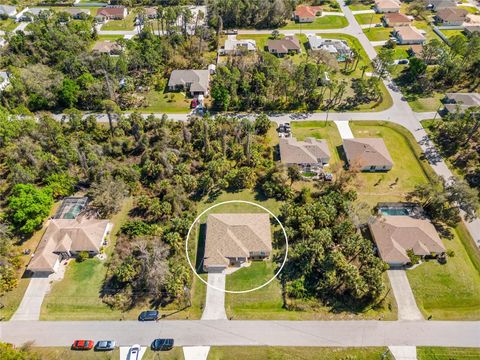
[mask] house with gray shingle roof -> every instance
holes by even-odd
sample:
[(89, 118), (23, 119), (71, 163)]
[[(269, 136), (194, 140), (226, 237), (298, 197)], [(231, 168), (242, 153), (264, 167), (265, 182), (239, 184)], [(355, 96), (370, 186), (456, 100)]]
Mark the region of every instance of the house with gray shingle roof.
[(306, 138), (305, 141), (299, 141), (292, 137), (287, 138), (281, 138), (279, 142), (280, 158), (282, 163), (288, 166), (297, 165), (301, 167), (305, 171), (310, 171), (312, 167), (322, 167), (330, 161), (331, 155), (326, 140), (320, 139), (320, 140), (313, 138)]
[(0, 16), (6, 16), (11, 18), (15, 18), (16, 13), (17, 15), (17, 10), (15, 6), (5, 5), (0, 5)]
[(367, 171), (371, 172), (380, 171), (387, 171), (391, 169), (393, 165), (393, 161), (382, 138), (356, 138), (352, 139), (343, 139), (343, 148), (345, 152), (348, 163), (350, 167), (362, 171)]
[(184, 90), (190, 92), (191, 96), (200, 95), (208, 96), (209, 92), (210, 70), (174, 70), (171, 74), (169, 79), (168, 86), (169, 90), (172, 91)]
[(269, 52), (276, 55), (281, 56), (291, 53), (301, 53), (301, 48), (300, 43), (297, 37), (293, 36), (286, 36), (282, 39), (273, 39), (275, 40), (270, 39), (267, 43), (267, 47)]
[(430, 221), (403, 215), (395, 216), (385, 215), (370, 221), (368, 225), (373, 238), (377, 246), (380, 257), (386, 262), (391, 265), (404, 265), (409, 263), (410, 259), (407, 254), (407, 250), (412, 250), (415, 255), (424, 257), (433, 254), (437, 255), (443, 254), (446, 250), (435, 228)]
[(263, 260), (269, 258), (272, 250), (271, 229), (269, 214), (265, 213), (230, 213), (226, 214), (210, 214), (207, 219), (206, 226), (205, 250), (203, 264), (204, 271), (210, 271), (219, 272), (224, 270), (230, 266), (240, 267), (245, 264), (250, 260)]

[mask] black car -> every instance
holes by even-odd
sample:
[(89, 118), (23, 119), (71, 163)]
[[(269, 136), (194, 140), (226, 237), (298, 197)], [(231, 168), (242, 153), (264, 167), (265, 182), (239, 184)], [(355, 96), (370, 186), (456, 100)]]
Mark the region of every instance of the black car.
[(151, 347), (151, 349), (154, 351), (167, 351), (172, 349), (174, 345), (174, 340), (172, 339), (156, 339), (152, 342)]
[(109, 340), (103, 340), (97, 342), (94, 348), (95, 351), (110, 351), (115, 349), (115, 341)]
[(159, 312), (155, 310), (151, 310), (147, 311), (144, 311), (139, 315), (138, 320), (141, 321), (154, 321), (158, 320), (158, 318)]

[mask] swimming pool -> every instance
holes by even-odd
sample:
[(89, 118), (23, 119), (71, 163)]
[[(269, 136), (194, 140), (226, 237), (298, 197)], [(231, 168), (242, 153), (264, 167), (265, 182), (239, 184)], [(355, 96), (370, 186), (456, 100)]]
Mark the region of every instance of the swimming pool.
[(396, 216), (409, 215), (409, 210), (406, 208), (381, 208), (380, 211), (381, 214), (385, 215)]

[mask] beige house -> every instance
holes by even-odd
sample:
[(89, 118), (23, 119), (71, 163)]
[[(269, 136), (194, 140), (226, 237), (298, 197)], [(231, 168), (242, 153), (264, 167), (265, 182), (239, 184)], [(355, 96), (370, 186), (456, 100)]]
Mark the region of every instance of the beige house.
[(397, 39), (398, 44), (402, 45), (421, 44), (423, 45), (426, 41), (425, 36), (416, 28), (412, 26), (400, 26), (394, 28), (393, 34)]
[(406, 26), (410, 25), (411, 21), (411, 19), (407, 16), (401, 13), (388, 13), (384, 15), (382, 19), (385, 26), (388, 27)]
[(404, 265), (409, 263), (410, 259), (407, 254), (407, 250), (412, 250), (415, 255), (424, 257), (433, 254), (437, 255), (445, 253), (446, 250), (436, 230), (430, 221), (423, 219), (419, 219), (404, 215), (392, 216), (387, 215), (376, 218), (369, 223), (369, 229), (376, 244), (381, 258), (387, 263), (391, 265)]
[(349, 166), (362, 171), (368, 171), (372, 172), (379, 171), (387, 171), (391, 169), (393, 165), (393, 161), (382, 138), (356, 138), (352, 139), (343, 139), (343, 148), (345, 152)]
[(235, 213), (231, 214), (210, 214), (207, 219), (206, 226), (205, 252), (204, 256), (203, 267), (205, 271), (219, 272), (224, 270), (229, 266), (233, 266), (240, 267), (250, 260), (262, 260), (268, 258), (272, 252), (271, 228), (269, 215), (265, 213)]
[(56, 272), (62, 259), (69, 258), (81, 252), (85, 251), (92, 255), (98, 254), (112, 226), (108, 220), (88, 219), (84, 217), (80, 217), (76, 219), (52, 219), (49, 224), (27, 268), (29, 270), (35, 273), (51, 273)]
[(294, 19), (296, 22), (303, 23), (309, 23), (314, 22), (317, 16), (321, 16), (322, 14), (322, 9), (320, 6), (298, 5), (294, 13)]
[(435, 16), (435, 21), (438, 25), (443, 26), (461, 26), (467, 18), (468, 11), (460, 8), (447, 8), (438, 11)]
[(111, 55), (117, 55), (121, 53), (122, 49), (122, 48), (117, 42), (106, 40), (102, 41), (97, 41), (94, 46), (92, 50), (94, 52), (103, 53)]
[(305, 171), (310, 171), (316, 167), (321, 168), (330, 161), (330, 152), (326, 140), (318, 140), (314, 138), (306, 138), (305, 141), (299, 141), (292, 137), (287, 138), (281, 138), (279, 141), (279, 146), (281, 162), (286, 165), (299, 165)]
[(281, 56), (291, 53), (301, 53), (301, 48), (300, 43), (297, 37), (293, 36), (285, 36), (285, 38), (281, 39), (272, 40), (268, 40), (267, 45), (268, 51), (273, 54)]
[(375, 0), (374, 8), (377, 13), (398, 13), (400, 10), (400, 3), (394, 0)]

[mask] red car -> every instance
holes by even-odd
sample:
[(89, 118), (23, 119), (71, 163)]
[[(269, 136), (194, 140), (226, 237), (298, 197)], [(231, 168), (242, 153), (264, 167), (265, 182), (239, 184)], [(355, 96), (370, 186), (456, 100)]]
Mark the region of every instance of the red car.
[(72, 346), (72, 350), (89, 350), (93, 348), (94, 344), (95, 343), (91, 340), (75, 340)]

